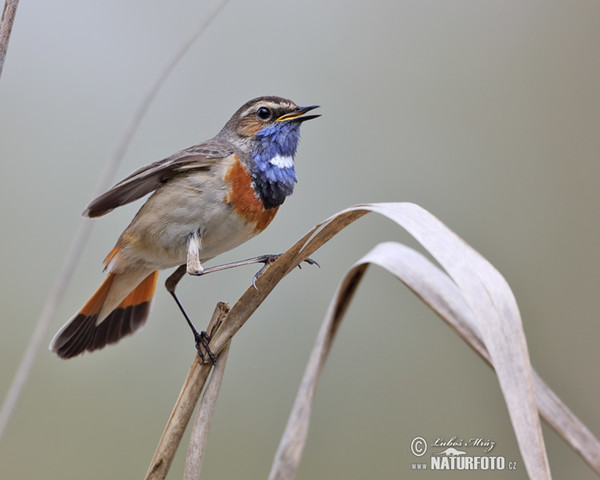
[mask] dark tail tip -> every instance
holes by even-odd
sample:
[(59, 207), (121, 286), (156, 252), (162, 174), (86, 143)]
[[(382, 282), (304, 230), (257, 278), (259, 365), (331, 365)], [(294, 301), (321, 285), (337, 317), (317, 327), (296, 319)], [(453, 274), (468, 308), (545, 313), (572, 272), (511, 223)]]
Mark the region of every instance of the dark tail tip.
[(74, 357), (86, 351), (92, 351), (100, 349), (109, 344), (115, 343), (124, 337), (131, 334), (144, 324), (148, 316), (150, 308), (150, 302), (144, 302), (137, 305), (129, 306), (125, 308), (118, 307), (104, 320), (96, 326), (97, 315), (89, 316), (79, 313), (58, 332), (50, 344), (50, 350), (54, 352), (60, 357), (65, 359)]

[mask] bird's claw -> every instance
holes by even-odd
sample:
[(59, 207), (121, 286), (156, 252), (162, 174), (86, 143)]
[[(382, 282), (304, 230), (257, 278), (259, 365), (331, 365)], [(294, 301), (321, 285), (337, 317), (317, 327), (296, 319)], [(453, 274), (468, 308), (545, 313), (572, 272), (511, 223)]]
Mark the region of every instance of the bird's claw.
[[(303, 261), (310, 265), (314, 265), (320, 268), (320, 264), (312, 258), (308, 257)], [(298, 264), (298, 268), (301, 269), (301, 264)]]
[[(259, 262), (264, 264), (262, 268), (255, 274), (253, 278), (252, 283), (255, 289), (258, 289), (256, 285), (257, 280), (260, 278), (268, 266), (283, 254), (267, 254), (262, 256)], [(319, 263), (312, 258), (308, 257), (302, 261), (310, 265), (315, 265), (320, 268)], [(301, 264), (296, 265), (300, 269), (302, 269)]]

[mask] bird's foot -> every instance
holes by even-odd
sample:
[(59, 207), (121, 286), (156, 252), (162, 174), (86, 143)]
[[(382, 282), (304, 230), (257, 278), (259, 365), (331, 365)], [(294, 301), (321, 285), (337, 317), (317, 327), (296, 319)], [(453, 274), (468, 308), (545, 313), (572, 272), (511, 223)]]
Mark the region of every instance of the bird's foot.
[[(257, 281), (264, 272), (269, 265), (273, 263), (273, 262), (283, 254), (266, 254), (254, 258), (255, 263), (264, 263), (263, 267), (254, 275), (252, 283), (255, 288), (257, 288), (256, 283)], [(320, 265), (316, 261), (309, 257), (303, 261), (310, 265), (315, 265), (320, 268)], [(301, 263), (296, 266), (301, 270)]]
[(205, 352), (213, 365), (216, 364), (216, 358), (209, 346), (209, 343), (211, 338), (206, 331), (202, 330), (204, 331), (194, 333), (195, 341), (195, 346), (199, 356), (203, 363), (205, 360)]

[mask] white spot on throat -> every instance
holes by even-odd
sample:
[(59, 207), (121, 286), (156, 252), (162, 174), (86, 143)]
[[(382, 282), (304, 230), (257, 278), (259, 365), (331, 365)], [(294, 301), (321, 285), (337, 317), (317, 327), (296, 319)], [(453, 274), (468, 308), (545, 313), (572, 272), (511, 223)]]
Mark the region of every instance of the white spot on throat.
[(289, 156), (285, 156), (277, 155), (272, 158), (268, 161), (274, 166), (280, 168), (290, 168), (294, 166), (294, 161), (293, 157)]

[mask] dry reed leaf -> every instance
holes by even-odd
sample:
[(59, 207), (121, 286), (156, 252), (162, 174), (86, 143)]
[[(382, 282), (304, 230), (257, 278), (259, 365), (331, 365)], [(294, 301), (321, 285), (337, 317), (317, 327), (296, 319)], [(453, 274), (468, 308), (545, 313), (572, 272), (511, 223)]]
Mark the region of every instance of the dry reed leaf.
[(431, 214), (420, 207), (410, 203), (360, 205), (341, 212), (327, 222), (303, 251), (311, 248), (311, 244), (320, 237), (329, 238), (331, 226), (356, 213), (376, 212), (394, 221), (410, 233), (442, 266), (458, 287), (477, 320), (477, 327), (487, 348), (496, 371), (527, 471), (534, 478), (551, 478), (550, 471), (546, 455), (533, 389), (533, 383), (528, 353), (519, 313), (513, 294), (504, 279), (495, 268)]
[[(285, 276), (345, 227), (369, 212), (376, 212), (394, 221), (415, 237), (446, 271), (447, 275), (415, 252), (401, 255), (409, 260), (389, 268), (444, 318), (459, 318), (454, 327), (461, 337), (494, 365), (509, 411), (526, 468), (531, 478), (549, 479), (550, 473), (544, 446), (534, 394), (534, 384), (542, 412), (548, 409), (549, 422), (594, 468), (598, 468), (598, 442), (531, 370), (527, 349), (516, 301), (504, 279), (488, 262), (427, 211), (412, 203), (361, 204), (340, 212), (313, 228), (273, 263), (257, 281), (257, 288), (249, 287), (232, 308), (225, 320), (213, 335), (210, 344), (211, 349), (217, 356), (279, 282)], [(307, 433), (312, 399), (318, 378), (338, 326), (369, 263), (361, 263), (353, 268), (343, 281), (330, 307), (315, 344), (289, 421), (269, 478), (286, 479), (294, 478)], [(384, 266), (392, 248), (387, 246), (384, 252), (375, 252), (371, 260)], [(161, 440), (173, 454), (181, 438), (178, 434)], [(168, 423), (183, 424), (182, 420), (172, 419), (179, 415), (177, 405)], [(210, 367), (199, 381), (204, 385)], [(164, 478), (166, 471), (163, 467), (161, 475), (146, 478)], [(589, 441), (593, 447), (585, 448)]]

